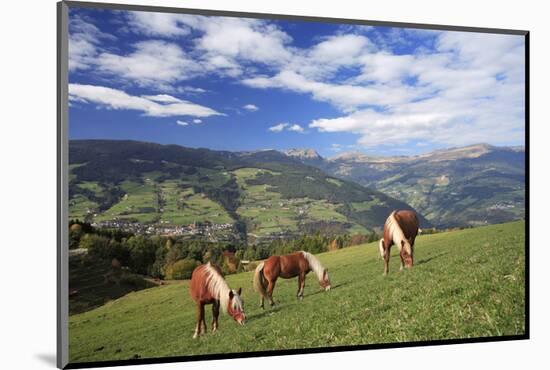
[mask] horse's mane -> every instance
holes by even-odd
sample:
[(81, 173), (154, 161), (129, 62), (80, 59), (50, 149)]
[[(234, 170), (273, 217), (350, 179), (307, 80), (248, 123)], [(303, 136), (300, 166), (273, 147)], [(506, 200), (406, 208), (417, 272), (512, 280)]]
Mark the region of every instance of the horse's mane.
[(411, 254), (411, 248), (410, 244), (396, 218), (395, 215), (397, 211), (393, 211), (387, 219), (385, 225), (388, 230), (390, 237), (393, 241), (398, 247), (400, 249), (402, 248), (401, 243), (402, 240), (405, 241), (405, 248), (407, 253)]
[(303, 251), (300, 251), (307, 260), (311, 269), (317, 276), (319, 281), (323, 280), (324, 271), (325, 269), (317, 258), (313, 255), (307, 252)]
[(207, 288), (212, 296), (220, 301), (221, 307), (224, 313), (227, 313), (227, 307), (229, 299), (229, 291), (233, 291), (234, 295), (232, 302), (233, 308), (235, 310), (242, 310), (242, 301), (240, 297), (235, 290), (230, 289), (222, 275), (208, 262), (205, 266), (206, 276), (206, 280)]

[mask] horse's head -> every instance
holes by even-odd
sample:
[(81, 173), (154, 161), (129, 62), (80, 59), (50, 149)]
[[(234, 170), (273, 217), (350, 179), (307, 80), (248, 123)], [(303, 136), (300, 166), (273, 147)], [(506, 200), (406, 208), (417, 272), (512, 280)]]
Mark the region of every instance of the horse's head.
[(406, 268), (411, 268), (413, 265), (413, 251), (412, 244), (407, 240), (401, 240), (401, 242), (400, 255), (403, 261)]
[(320, 282), (321, 287), (325, 289), (325, 291), (327, 291), (331, 289), (331, 285), (329, 276), (328, 271), (328, 269), (324, 269), (323, 274), (323, 276)]
[(228, 303), (227, 312), (232, 318), (240, 324), (244, 326), (245, 320), (244, 303), (241, 297), (241, 287), (237, 291), (233, 290), (229, 290), (229, 299)]

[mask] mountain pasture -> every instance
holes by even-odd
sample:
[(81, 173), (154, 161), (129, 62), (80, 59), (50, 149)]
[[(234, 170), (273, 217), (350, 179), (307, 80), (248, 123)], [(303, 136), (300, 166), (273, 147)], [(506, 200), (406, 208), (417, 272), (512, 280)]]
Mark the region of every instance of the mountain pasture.
[[(220, 315), (220, 327), (214, 335), (210, 333), (198, 339), (192, 339), (195, 320), (195, 307), (188, 293), (188, 281), (177, 282), (129, 294), (91, 311), (69, 317), (70, 362), (79, 362), (156, 357), (321, 347), (347, 345), (524, 334), (525, 329), (525, 222), (508, 223), (417, 237), (415, 252), (415, 265), (412, 270), (399, 272), (399, 260), (393, 247), (389, 276), (382, 276), (383, 266), (376, 242), (317, 255), (331, 275), (332, 291), (322, 292), (313, 273), (307, 275), (304, 300), (296, 300), (297, 280), (278, 280), (274, 298), (277, 304), (273, 308), (259, 309), (259, 296), (252, 289), (252, 272), (226, 276), (230, 288), (242, 287), (247, 317), (247, 325), (241, 328), (226, 315)], [(207, 305), (206, 321), (210, 332), (211, 310)]]

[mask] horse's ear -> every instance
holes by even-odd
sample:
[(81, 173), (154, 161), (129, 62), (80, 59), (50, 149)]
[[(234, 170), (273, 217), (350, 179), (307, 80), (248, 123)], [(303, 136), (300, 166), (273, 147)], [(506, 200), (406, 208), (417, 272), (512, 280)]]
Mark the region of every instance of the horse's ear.
[(241, 293), (242, 290), (240, 286), (238, 290), (237, 289), (237, 293), (240, 297)]
[(229, 290), (229, 298), (232, 299), (233, 299), (234, 295), (233, 291), (231, 290)]
[(401, 240), (401, 246), (404, 247), (405, 243), (405, 241), (403, 240)]

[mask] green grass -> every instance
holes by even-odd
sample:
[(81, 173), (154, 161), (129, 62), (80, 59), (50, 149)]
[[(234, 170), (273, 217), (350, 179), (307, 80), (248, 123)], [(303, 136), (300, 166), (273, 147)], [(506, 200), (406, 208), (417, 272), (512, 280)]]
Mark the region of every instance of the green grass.
[[(524, 334), (525, 290), (524, 221), (505, 224), (418, 237), (416, 247), (415, 266), (411, 271), (398, 272), (399, 260), (394, 251), (388, 276), (382, 276), (383, 266), (375, 243), (343, 249), (318, 255), (322, 262), (330, 271), (333, 287), (330, 292), (321, 292), (313, 274), (307, 276), (304, 301), (297, 301), (295, 295), (297, 284), (295, 279), (278, 281), (274, 296), (277, 306), (262, 311), (258, 306), (258, 297), (252, 290), (252, 273), (231, 275), (226, 278), (231, 288), (242, 286), (248, 324), (242, 328), (222, 313), (219, 331), (193, 341), (192, 336), (195, 323), (195, 306), (188, 295), (188, 281), (132, 293), (86, 313), (71, 316), (69, 320), (70, 361), (75, 362), (171, 356), (318, 347), (520, 334)], [(207, 324), (211, 319), (211, 310), (207, 305)]]
[(85, 218), (90, 212), (93, 213), (93, 210), (97, 209), (98, 205), (96, 202), (91, 202), (88, 198), (78, 194), (69, 201), (70, 213), (70, 219), (77, 219), (84, 220)]
[[(241, 206), (237, 209), (237, 213), (249, 221), (252, 226), (248, 231), (255, 236), (262, 236), (285, 231), (296, 232), (300, 223), (304, 223), (320, 221), (347, 223), (348, 218), (335, 210), (342, 205), (331, 203), (324, 200), (317, 200), (306, 198), (300, 198), (286, 199), (282, 197), (281, 193), (274, 191), (270, 185), (248, 185), (245, 180), (254, 179), (259, 174), (266, 172), (276, 176), (280, 173), (256, 168), (241, 168), (233, 172), (244, 194)], [(367, 229), (353, 222), (347, 231), (351, 233), (367, 233)], [(328, 178), (327, 181), (339, 186), (343, 185), (339, 180)]]
[(111, 300), (119, 298), (130, 292), (153, 286), (153, 284), (147, 281), (140, 275), (134, 274), (128, 271), (112, 268), (110, 262), (97, 260), (88, 257), (83, 258), (75, 256), (70, 258), (69, 263), (69, 290), (79, 292), (69, 298), (69, 313), (72, 314), (84, 312), (103, 305)]
[[(161, 186), (163, 199), (165, 203), (162, 214), (161, 220), (173, 224), (190, 224), (194, 222), (200, 222), (209, 221), (215, 223), (233, 223), (232, 219), (227, 213), (222, 206), (206, 197), (202, 194), (195, 194), (192, 188), (182, 190), (177, 187), (177, 183), (173, 182), (164, 182)], [(178, 202), (180, 205), (178, 208)]]

